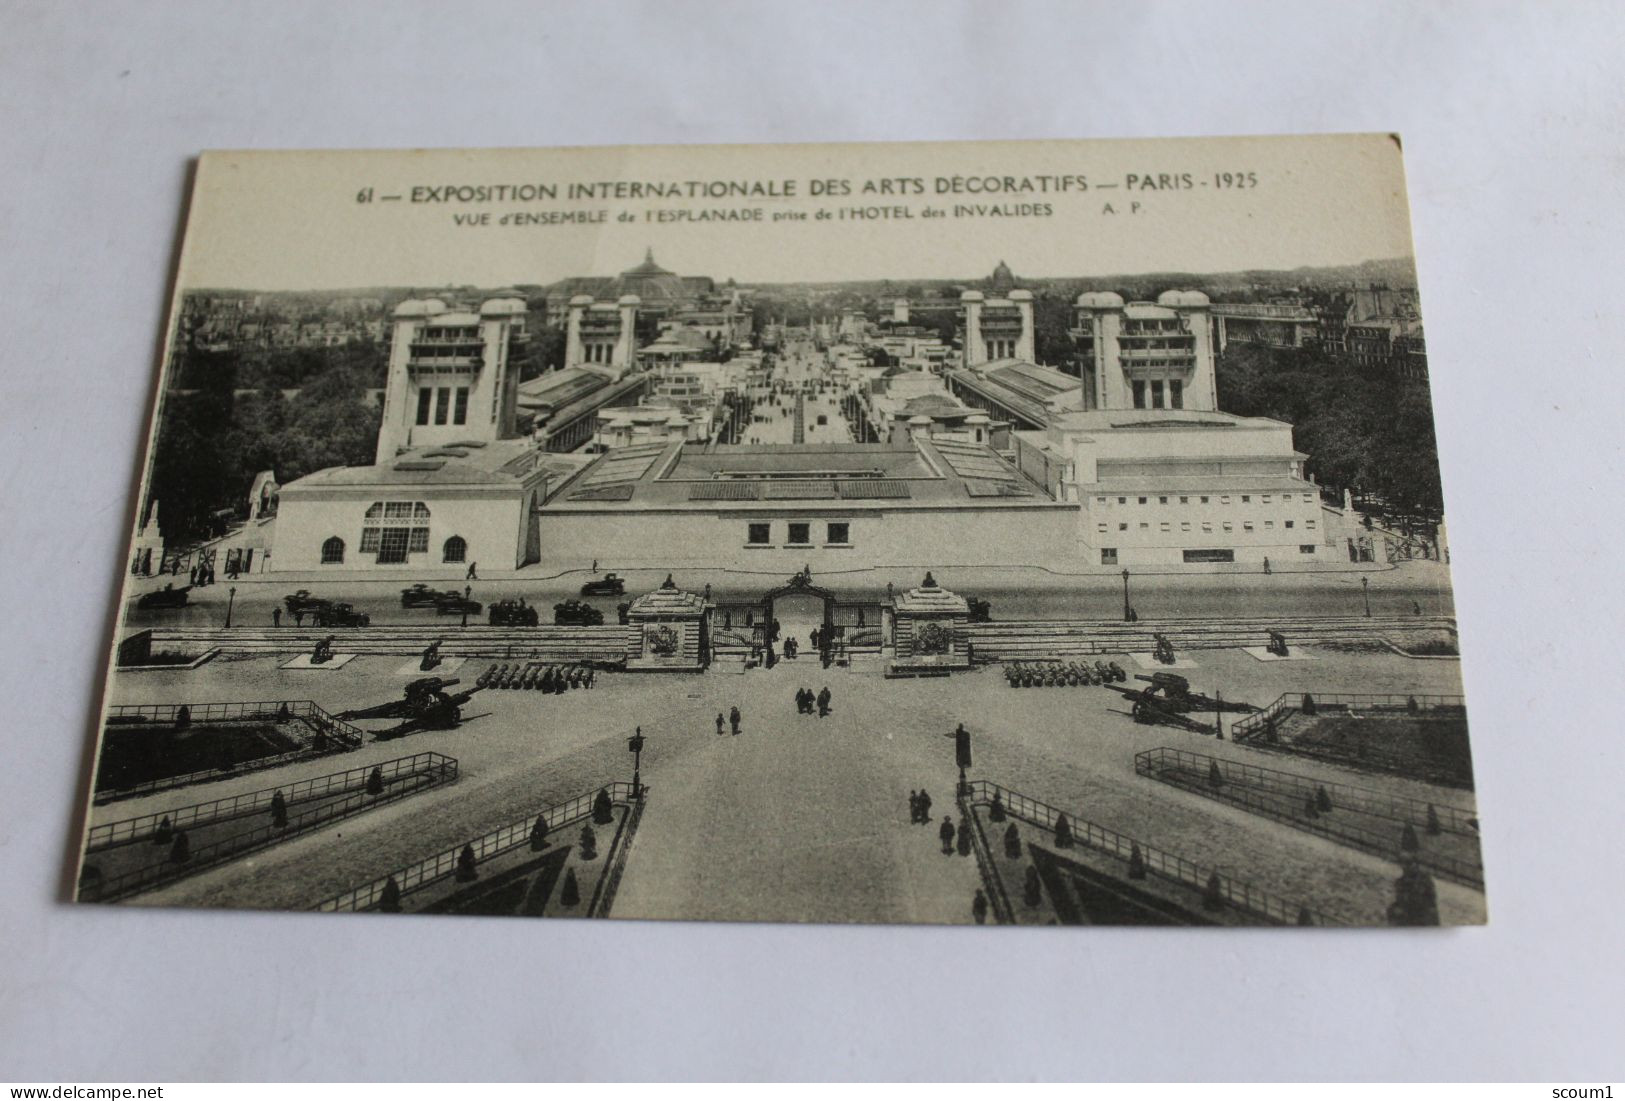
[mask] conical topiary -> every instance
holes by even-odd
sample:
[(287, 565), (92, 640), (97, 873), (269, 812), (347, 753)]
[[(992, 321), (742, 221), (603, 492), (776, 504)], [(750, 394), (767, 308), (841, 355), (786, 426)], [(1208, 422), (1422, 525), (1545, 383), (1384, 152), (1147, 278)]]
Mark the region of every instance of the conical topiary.
[(154, 832), (152, 840), (155, 845), (165, 845), (171, 842), (173, 835), (173, 827), (169, 816), (163, 816)]
[(594, 823), (601, 825), (610, 824), (613, 820), (613, 806), (607, 788), (601, 788), (595, 797), (592, 806), (592, 819)]
[(187, 835), (184, 831), (178, 831), (174, 835), (169, 854), (169, 861), (176, 864), (184, 864), (190, 860), (189, 841)]
[(585, 861), (596, 859), (596, 835), (590, 825), (584, 825), (580, 834), (579, 851), (580, 858)]
[(1420, 848), (1419, 838), (1413, 826), (1408, 823), (1403, 827), (1400, 843), (1401, 852), (1408, 855), (1416, 853)]
[(1015, 823), (1011, 821), (1004, 834), (1004, 848), (1007, 856), (1011, 859), (1019, 859), (1023, 853), (1018, 829)]
[(1223, 774), (1220, 769), (1218, 761), (1215, 760), (1210, 762), (1210, 766), (1208, 774), (1208, 780), (1209, 786), (1215, 790), (1219, 789), (1223, 786), (1224, 780)]
[(1311, 694), (1305, 693), (1302, 698), (1300, 710), (1304, 715), (1311, 716), (1317, 714), (1316, 705)]
[(474, 880), (477, 876), (477, 863), (475, 854), (470, 842), (464, 846), (457, 859), (456, 868), (456, 879), (465, 883)]
[(1064, 814), (1060, 814), (1057, 818), (1054, 831), (1054, 843), (1058, 848), (1067, 849), (1073, 846), (1073, 836), (1070, 823)]
[(974, 921), (978, 924), (985, 924), (988, 911), (988, 902), (983, 889), (977, 889), (973, 898), (972, 909)]
[(548, 831), (545, 814), (539, 814), (530, 834), (530, 846), (533, 851), (540, 851), (546, 847)]
[(1137, 842), (1132, 842), (1128, 873), (1131, 879), (1142, 880), (1147, 877), (1147, 869), (1142, 852)]
[(1395, 898), (1388, 910), (1388, 920), (1390, 925), (1405, 926), (1438, 925), (1439, 921), (1435, 886), (1430, 876), (1413, 860), (1407, 860), (1404, 865), (1401, 876), (1395, 882)]
[(1429, 835), (1436, 836), (1440, 834), (1442, 829), (1440, 820), (1437, 812), (1435, 808), (1432, 804), (1428, 804), (1426, 810), (1426, 830)]
[(996, 823), (1005, 821), (1007, 816), (1000, 794), (995, 792), (989, 811), (989, 820)]
[(566, 872), (559, 899), (560, 904), (565, 907), (574, 907), (580, 903), (580, 892), (578, 882), (574, 870), (570, 869)]
[(1333, 809), (1333, 804), (1330, 795), (1324, 785), (1317, 785), (1317, 789), (1315, 793), (1315, 801), (1317, 810), (1322, 814), (1330, 813)]
[(273, 795), (270, 805), (270, 813), (273, 827), (280, 829), (284, 828), (288, 825), (287, 806), (285, 798), (279, 789)]
[(389, 876), (379, 897), (378, 909), (382, 912), (389, 913), (399, 913), (401, 909), (401, 893), (399, 885), (395, 877)]
[(1215, 911), (1222, 909), (1225, 902), (1222, 883), (1217, 871), (1210, 873), (1203, 895), (1203, 905), (1206, 910)]
[(1306, 818), (1313, 819), (1318, 818), (1319, 814), (1316, 801), (1313, 795), (1306, 794), (1304, 804), (1303, 813)]
[(366, 782), (366, 790), (367, 794), (375, 796), (382, 794), (384, 787), (384, 782), (381, 767), (376, 766), (369, 772)]
[(1023, 889), (1023, 899), (1025, 904), (1030, 907), (1037, 907), (1042, 900), (1041, 878), (1036, 865), (1028, 864), (1025, 871)]

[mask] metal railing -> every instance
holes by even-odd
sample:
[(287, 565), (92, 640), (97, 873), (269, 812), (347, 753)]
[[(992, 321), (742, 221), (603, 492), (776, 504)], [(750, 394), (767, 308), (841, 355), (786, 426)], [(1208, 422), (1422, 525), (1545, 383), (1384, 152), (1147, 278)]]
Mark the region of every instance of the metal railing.
[(1413, 703), (1417, 714), (1432, 711), (1465, 711), (1465, 698), (1458, 695), (1403, 693), (1376, 694), (1366, 693), (1325, 693), (1310, 691), (1284, 694), (1262, 709), (1234, 723), (1232, 727), (1233, 740), (1243, 744), (1257, 740), (1286, 713), (1301, 711), (1302, 700), (1306, 695), (1313, 699), (1317, 713), (1323, 710), (1347, 711), (1356, 709), (1411, 712)]
[[(1442, 831), (1478, 839), (1478, 831), (1467, 824), (1475, 817), (1470, 812), (1409, 799), (1396, 799), (1365, 790), (1165, 747), (1135, 754), (1136, 773), (1193, 793), (1222, 802), (1387, 859), (1403, 860), (1398, 831), (1378, 832), (1336, 817), (1335, 809), (1351, 810), (1426, 828), (1428, 807), (1435, 809)], [(1426, 850), (1413, 854), (1418, 863), (1444, 877), (1482, 891), (1484, 887), (1482, 864)], [(1297, 812), (1305, 799), (1314, 799), (1318, 788), (1325, 788), (1334, 810), (1312, 820)], [(1217, 763), (1223, 782), (1216, 788), (1208, 778), (1212, 763)], [(1283, 806), (1281, 799), (1293, 801)]]
[(186, 861), (177, 863), (167, 855), (159, 862), (111, 877), (80, 882), (79, 895), (80, 901), (109, 902), (179, 880), (252, 851), (256, 851), (315, 828), (456, 780), (458, 771), (455, 759), (444, 758), (421, 771), (400, 775), (375, 796), (363, 790), (297, 813), (290, 813), (285, 826), (266, 824), (190, 850)]
[(389, 880), (393, 879), (402, 895), (435, 882), (454, 873), (463, 849), (470, 846), (477, 863), (501, 854), (528, 842), (537, 817), (545, 818), (550, 833), (590, 815), (593, 801), (600, 790), (607, 790), (612, 801), (627, 804), (632, 802), (635, 794), (630, 783), (617, 781), (504, 826), (486, 835), (455, 846), (386, 876), (318, 903), (310, 909), (326, 912), (367, 910), (377, 905)]
[[(1218, 891), (1225, 904), (1271, 924), (1296, 925), (1304, 913), (1314, 925), (1343, 925), (1348, 923), (1288, 901), (1224, 874), (1069, 814), (1068, 819), (1075, 844), (1104, 852), (1128, 862), (1136, 845), (1148, 872), (1206, 893), (1211, 879), (1217, 875)], [(994, 794), (999, 795), (1008, 814), (1052, 832), (1062, 810), (988, 781), (969, 781), (971, 803), (991, 803)]]
[(165, 818), (173, 829), (183, 829), (268, 811), (277, 793), (281, 793), (289, 807), (309, 800), (364, 787), (375, 768), (386, 783), (408, 774), (448, 767), (454, 775), (458, 766), (455, 759), (434, 752), (424, 752), (379, 763), (211, 801), (152, 813), (116, 822), (93, 826), (87, 836), (86, 852), (151, 838)]

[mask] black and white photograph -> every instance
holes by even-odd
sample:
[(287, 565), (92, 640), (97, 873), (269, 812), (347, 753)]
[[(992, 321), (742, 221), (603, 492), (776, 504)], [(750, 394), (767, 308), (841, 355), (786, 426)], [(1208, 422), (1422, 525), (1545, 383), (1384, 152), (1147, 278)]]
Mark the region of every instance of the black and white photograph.
[(1382, 134), (1219, 139), (335, 152), (207, 152), (196, 166), (107, 675), (74, 895), (83, 904), (389, 914), (903, 924), (1374, 927), (1484, 924), (1488, 905), (1423, 323), (1399, 137)]

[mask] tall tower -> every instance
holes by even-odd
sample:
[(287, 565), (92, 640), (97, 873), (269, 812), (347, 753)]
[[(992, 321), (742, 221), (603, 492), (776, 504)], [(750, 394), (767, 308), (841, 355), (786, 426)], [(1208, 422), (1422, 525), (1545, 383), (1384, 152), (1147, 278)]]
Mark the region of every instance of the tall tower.
[(453, 309), (440, 299), (413, 299), (402, 302), (394, 312), (383, 419), (379, 434), (375, 462), (385, 464), (402, 450), (467, 440), (488, 441), (515, 436), (518, 370), (510, 365), (513, 352), (525, 342), (526, 303), (516, 296), (487, 299), (477, 310)]
[(1181, 409), (1207, 411), (1217, 410), (1211, 307), (1207, 296), (1199, 291), (1171, 290), (1161, 294), (1156, 302), (1126, 302), (1113, 292), (1085, 292), (1076, 300), (1077, 325), (1073, 332), (1084, 352), (1084, 377), (1092, 389), (1095, 409)]

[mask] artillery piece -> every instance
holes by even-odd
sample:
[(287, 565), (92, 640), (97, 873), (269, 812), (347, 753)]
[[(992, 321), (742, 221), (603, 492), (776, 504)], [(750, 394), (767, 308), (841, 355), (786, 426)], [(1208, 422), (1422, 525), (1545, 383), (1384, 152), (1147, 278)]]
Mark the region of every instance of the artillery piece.
[(1160, 633), (1153, 633), (1154, 646), (1153, 651), (1153, 658), (1159, 663), (1171, 665), (1175, 663), (1176, 657), (1172, 644), (1166, 636)]
[(1238, 701), (1227, 701), (1191, 691), (1188, 680), (1181, 675), (1160, 670), (1149, 675), (1135, 674), (1135, 679), (1148, 684), (1147, 688), (1136, 688), (1111, 684), (1106, 686), (1139, 704), (1145, 703), (1162, 711), (1173, 713), (1202, 712), (1252, 712), (1258, 709), (1253, 705)]
[(396, 738), (425, 729), (453, 729), (462, 722), (461, 707), (484, 686), (478, 685), (462, 692), (450, 693), (447, 689), (460, 683), (460, 679), (430, 676), (413, 680), (405, 686), (403, 699), (341, 713), (337, 717), (346, 721), (365, 719), (403, 719), (396, 726), (374, 732), (374, 739), (381, 740)]

